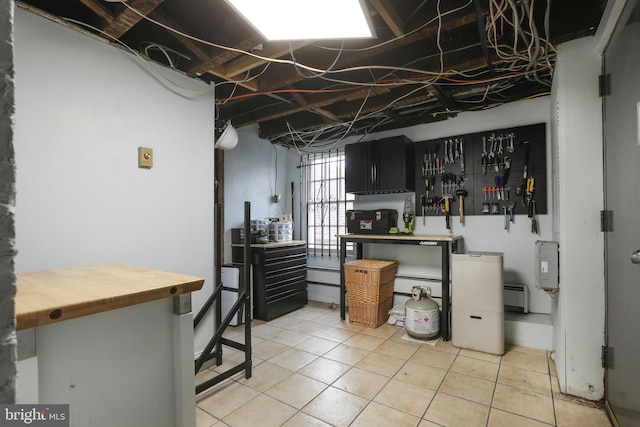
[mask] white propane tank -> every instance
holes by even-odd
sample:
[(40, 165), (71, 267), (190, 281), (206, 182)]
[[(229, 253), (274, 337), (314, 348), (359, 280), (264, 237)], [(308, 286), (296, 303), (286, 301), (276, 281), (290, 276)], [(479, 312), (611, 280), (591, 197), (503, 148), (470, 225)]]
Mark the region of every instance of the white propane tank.
[(412, 289), (412, 298), (405, 303), (406, 314), (405, 323), (405, 328), (410, 336), (420, 339), (428, 339), (436, 337), (439, 333), (439, 306), (431, 297), (431, 287), (414, 286)]

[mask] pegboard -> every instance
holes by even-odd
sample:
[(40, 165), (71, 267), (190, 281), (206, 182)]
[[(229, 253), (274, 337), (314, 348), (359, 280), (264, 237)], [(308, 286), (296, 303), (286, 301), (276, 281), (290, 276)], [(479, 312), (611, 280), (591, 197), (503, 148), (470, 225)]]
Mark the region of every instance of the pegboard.
[[(458, 190), (467, 190), (467, 195), (464, 199), (464, 215), (504, 215), (504, 210), (512, 207), (514, 215), (526, 215), (530, 217), (540, 214), (546, 214), (548, 209), (547, 202), (546, 125), (542, 123), (533, 125), (500, 129), (484, 132), (454, 136), (415, 143), (415, 173), (416, 177), (415, 196), (416, 216), (444, 216), (444, 196), (449, 199), (451, 216), (459, 216), (459, 198), (456, 194)], [(527, 193), (527, 179), (533, 178), (533, 192)], [(423, 195), (427, 205), (423, 213), (422, 205)], [(527, 171), (525, 177), (525, 164)]]

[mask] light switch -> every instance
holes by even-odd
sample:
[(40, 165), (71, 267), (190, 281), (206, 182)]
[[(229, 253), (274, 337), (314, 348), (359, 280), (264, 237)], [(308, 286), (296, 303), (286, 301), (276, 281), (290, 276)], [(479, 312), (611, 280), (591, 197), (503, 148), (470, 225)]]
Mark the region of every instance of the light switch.
[(144, 147), (138, 147), (138, 164), (139, 168), (152, 168), (153, 164), (153, 149)]

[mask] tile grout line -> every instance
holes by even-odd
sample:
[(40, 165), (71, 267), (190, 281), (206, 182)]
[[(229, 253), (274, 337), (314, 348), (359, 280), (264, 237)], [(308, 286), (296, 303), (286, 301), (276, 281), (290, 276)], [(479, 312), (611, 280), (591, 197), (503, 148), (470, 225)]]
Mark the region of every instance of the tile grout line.
[(554, 421), (554, 425), (557, 426), (558, 422), (555, 405), (556, 406), (555, 398), (553, 390), (553, 382), (551, 372), (551, 361), (549, 352), (548, 351), (546, 356), (547, 362), (547, 367), (549, 374), (549, 383), (551, 396), (552, 406)]
[[(363, 333), (363, 328), (354, 333), (353, 337), (362, 334), (369, 336), (380, 338), (385, 338), (382, 342), (372, 350), (362, 349), (366, 351), (367, 355), (354, 364), (350, 366), (348, 370), (335, 379), (330, 383), (324, 383), (326, 386), (323, 391), (330, 387), (334, 387), (334, 384), (349, 372), (353, 370), (359, 362), (370, 355), (375, 353), (378, 348), (384, 344), (389, 342), (393, 343), (399, 340), (396, 337), (397, 332), (387, 337)], [(438, 394), (449, 395), (442, 390), (442, 387), (447, 377), (452, 372), (452, 367), (461, 355), (460, 349), (458, 349), (453, 360), (446, 370), (446, 371), (435, 392), (433, 397), (425, 409), (421, 416), (419, 416), (420, 422), (423, 420), (430, 421), (424, 418), (425, 417), (434, 400)], [(500, 357), (498, 372), (494, 381), (493, 382), (494, 387), (490, 402), (488, 406), (489, 410), (485, 424), (488, 425), (492, 411), (498, 383), (498, 379), (503, 366), (507, 366), (502, 364), (502, 357)], [(385, 374), (386, 380), (380, 391), (379, 389), (376, 394), (370, 398), (363, 398), (367, 400), (366, 404), (353, 419), (350, 424), (352, 424), (371, 404), (382, 391), (394, 378), (394, 376), (388, 377)], [(552, 402), (552, 406), (554, 414), (554, 422), (557, 426), (557, 420), (555, 408), (555, 397), (553, 393), (553, 388), (550, 362), (551, 364), (547, 353), (547, 368), (550, 385)], [(298, 332), (305, 335), (310, 335), (303, 342), (315, 337), (325, 339), (316, 335), (318, 332), (311, 333), (305, 332), (300, 332), (294, 329), (290, 329), (289, 327), (273, 326), (283, 330)], [(261, 361), (257, 366), (262, 363), (267, 362), (272, 358), (291, 349), (295, 349), (297, 348), (288, 344), (281, 344), (287, 347), (285, 349), (268, 358)], [(291, 405), (276, 398), (272, 398), (294, 409), (295, 413), (284, 422), (286, 422), (300, 413), (306, 414), (302, 410), (292, 406)], [(400, 358), (403, 362), (398, 371), (402, 369), (419, 350), (423, 348), (421, 344), (407, 359)], [(269, 387), (271, 388), (291, 377), (294, 374), (299, 373), (300, 369), (304, 369), (304, 366), (296, 371), (289, 371), (292, 372)], [(239, 407), (242, 407), (261, 395), (266, 395), (270, 397), (265, 391), (254, 389), (250, 386), (246, 386), (254, 390), (258, 391), (259, 394)], [(353, 330), (346, 328), (341, 328), (336, 325), (329, 325), (322, 323), (314, 322), (328, 327), (325, 329), (336, 328), (351, 332)], [(315, 360), (324, 357), (330, 350), (328, 350), (321, 354), (311, 353), (301, 349), (296, 349), (317, 356)], [(350, 338), (343, 341), (328, 340), (331, 341), (337, 342), (337, 346), (342, 345), (347, 345), (344, 343), (350, 339)], [(223, 419), (219, 419), (200, 407), (199, 409), (224, 423)], [(313, 322), (315, 319), (300, 319), (300, 321)], [(232, 377), (231, 380), (244, 386), (240, 381)], [(362, 398), (364, 397), (344, 390), (343, 391)], [(444, 353), (449, 353), (435, 348), (434, 350)], [(529, 354), (529, 353), (517, 350), (513, 350), (520, 353)], [(307, 378), (312, 378), (302, 374), (299, 374)], [(483, 359), (479, 358), (477, 360), (488, 361)], [(406, 412), (400, 411), (404, 413), (415, 416)], [(272, 341), (269, 339), (263, 339), (266, 341)], [(467, 355), (469, 357), (475, 359), (473, 356)], [(400, 409), (389, 406), (394, 409), (398, 410)], [(317, 317), (325, 316), (323, 314)], [(471, 400), (470, 402), (478, 403)], [(381, 403), (381, 405), (388, 406), (382, 403)], [(377, 353), (381, 355), (385, 353)], [(525, 417), (533, 420), (533, 418)], [(507, 411), (509, 413), (515, 414), (514, 413)], [(389, 355), (385, 356), (394, 357)], [(514, 415), (523, 416), (518, 414)]]
[(502, 367), (502, 359), (503, 355), (501, 355), (500, 358), (499, 367), (494, 384), (493, 391), (489, 407), (489, 411), (486, 422), (486, 426), (488, 427), (492, 412), (494, 410), (493, 403), (497, 389), (498, 381)]

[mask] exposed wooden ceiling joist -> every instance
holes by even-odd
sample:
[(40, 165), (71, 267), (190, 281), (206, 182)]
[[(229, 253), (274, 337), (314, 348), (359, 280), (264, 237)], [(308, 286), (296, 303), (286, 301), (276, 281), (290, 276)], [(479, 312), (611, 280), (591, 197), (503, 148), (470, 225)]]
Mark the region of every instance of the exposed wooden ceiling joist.
[(395, 35), (397, 37), (401, 37), (404, 33), (404, 22), (391, 2), (387, 0), (368, 0), (389, 27)]
[(190, 68), (187, 72), (187, 75), (198, 76), (217, 69), (226, 63), (242, 55), (239, 51), (249, 51), (262, 42), (262, 37), (256, 34), (255, 34), (232, 47), (237, 50), (238, 51), (229, 50), (223, 50), (217, 49), (216, 53), (210, 57), (207, 61), (204, 61)]
[[(357, 52), (350, 52), (349, 54), (341, 57), (334, 68), (344, 68), (369, 61), (375, 58), (379, 58), (402, 47), (427, 39), (435, 37), (438, 30), (435, 26), (428, 26), (410, 34), (381, 45), (374, 49), (369, 49)], [(265, 92), (291, 86), (305, 79), (295, 70), (290, 70), (277, 76), (277, 80), (261, 79), (259, 86), (259, 90)], [(445, 20), (442, 24), (440, 31), (447, 31), (470, 22), (474, 22), (476, 15), (474, 9), (470, 9)]]
[[(607, 0), (582, 0), (577, 7), (571, 2), (505, 2), (497, 0), (449, 0), (445, 2), (401, 2), (390, 0), (366, 0), (378, 38), (374, 40), (350, 40), (329, 42), (299, 41), (288, 43), (268, 43), (223, 0), (129, 0), (125, 4), (100, 0), (17, 0), (16, 5), (25, 4), (29, 10), (41, 9), (49, 17), (60, 17), (60, 22), (70, 25), (63, 17), (88, 24), (81, 31), (104, 38), (102, 31), (134, 49), (189, 75), (216, 85), (217, 115), (221, 121), (232, 120), (235, 128), (258, 123), (262, 135), (285, 145), (290, 133), (287, 123), (293, 131), (318, 130), (335, 136), (333, 127), (357, 130), (365, 133), (443, 119), (457, 111), (476, 110), (548, 92), (555, 60), (554, 49), (558, 43), (595, 33)], [(503, 61), (511, 52), (498, 52), (513, 47), (515, 33), (530, 39), (529, 25), (535, 27), (541, 48), (550, 48), (532, 60), (528, 43), (517, 36), (514, 57), (523, 59)], [(510, 19), (516, 8), (519, 15), (533, 17), (522, 22), (517, 33)], [(487, 42), (484, 31), (496, 29), (501, 48)], [(266, 67), (270, 59), (291, 59), (287, 64), (273, 63)], [(364, 86), (375, 82), (395, 85), (369, 88)], [(146, 51), (144, 42), (156, 44), (156, 50)], [(501, 12), (488, 15), (490, 4)], [(164, 55), (157, 56), (157, 49), (165, 49)], [(549, 25), (545, 25), (545, 15), (549, 12)], [(162, 25), (147, 22), (147, 16)], [(315, 68), (315, 72), (305, 71), (305, 66)], [(526, 70), (529, 74), (526, 79), (519, 73)], [(551, 48), (542, 38), (550, 38)], [(494, 74), (503, 80), (490, 80)], [(420, 83), (426, 86), (414, 93)], [(249, 56), (252, 51), (263, 58)]]
[[(251, 56), (245, 55), (228, 62), (223, 65), (223, 74), (231, 78), (235, 78), (239, 75), (264, 64), (269, 61)], [(300, 41), (302, 42), (284, 43), (282, 42), (269, 44), (264, 50), (256, 52), (261, 56), (268, 58), (277, 59), (289, 53), (293, 50), (297, 50), (305, 46), (309, 45), (312, 41)]]
[(149, 14), (150, 17), (170, 28), (177, 30), (177, 32), (171, 31), (170, 34), (182, 44), (187, 49), (202, 61), (206, 61), (210, 59), (210, 55), (206, 50), (201, 47), (202, 45), (193, 40), (178, 33), (178, 32), (187, 34), (188, 30), (182, 27), (169, 16), (162, 12), (156, 9)]
[(115, 18), (114, 14), (108, 9), (104, 6), (103, 2), (99, 2), (95, 0), (81, 0), (82, 3), (103, 19), (108, 23), (112, 23)]
[(105, 33), (117, 39), (121, 37), (147, 15), (160, 5), (165, 0), (133, 0), (130, 5), (133, 10), (134, 8), (137, 12), (127, 8), (104, 28)]

